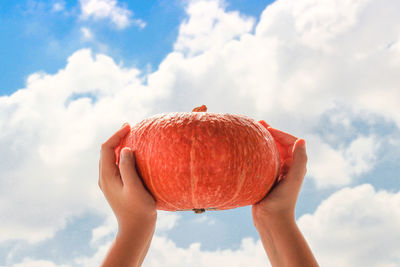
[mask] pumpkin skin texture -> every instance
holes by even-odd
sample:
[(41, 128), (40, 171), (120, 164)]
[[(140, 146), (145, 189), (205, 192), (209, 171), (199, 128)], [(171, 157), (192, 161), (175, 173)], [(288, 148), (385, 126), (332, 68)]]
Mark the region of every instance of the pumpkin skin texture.
[(208, 113), (204, 105), (189, 112), (159, 114), (146, 119), (132, 127), (130, 133), (122, 140), (120, 146), (115, 150), (118, 163), (120, 149), (124, 147), (130, 147), (134, 152), (136, 160), (136, 168), (145, 185), (156, 200), (157, 209), (170, 211), (193, 210), (198, 213), (208, 210), (221, 210), (230, 209), (257, 203), (266, 195), (277, 180), (281, 161), (277, 145), (268, 130), (260, 123), (248, 117), (241, 115)]

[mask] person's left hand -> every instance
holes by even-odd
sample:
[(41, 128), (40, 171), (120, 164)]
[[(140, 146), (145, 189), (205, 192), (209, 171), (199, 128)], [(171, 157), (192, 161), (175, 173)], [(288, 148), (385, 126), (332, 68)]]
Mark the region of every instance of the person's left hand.
[(295, 208), (297, 200), (306, 172), (307, 157), (306, 150), (305, 140), (273, 128), (263, 121), (259, 122), (270, 132), (278, 147), (282, 163), (280, 173), (278, 178), (278, 182), (264, 198), (252, 207), (253, 220), (256, 225), (259, 220), (273, 221), (271, 220), (277, 216), (280, 221), (282, 218), (294, 220), (295, 218)]
[(125, 136), (130, 130), (129, 124), (125, 124), (102, 145), (99, 166), (99, 185), (117, 218), (119, 230), (128, 230), (136, 225), (151, 222), (155, 222), (157, 215), (156, 206), (156, 202), (152, 196), (144, 186), (136, 170), (134, 153), (131, 149), (126, 147), (121, 150), (120, 154), (119, 167), (116, 163), (115, 150)]

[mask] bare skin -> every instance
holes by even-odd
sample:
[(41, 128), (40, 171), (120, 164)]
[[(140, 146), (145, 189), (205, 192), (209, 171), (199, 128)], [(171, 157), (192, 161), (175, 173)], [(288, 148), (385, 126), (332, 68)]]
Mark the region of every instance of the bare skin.
[(263, 200), (252, 206), (252, 214), (254, 224), (260, 235), (264, 247), (271, 262), (272, 266), (285, 267), (308, 267), (319, 266), (302, 234), (297, 226), (295, 218), (295, 207), (300, 190), (306, 171), (307, 159), (305, 141), (271, 127), (263, 121), (261, 123), (265, 126), (279, 144), (281, 153), (284, 153), (285, 161), (279, 182), (267, 196)]
[[(141, 266), (149, 248), (154, 233), (157, 216), (155, 200), (145, 188), (136, 170), (134, 154), (129, 148), (122, 148), (119, 166), (115, 164), (116, 160), (114, 150), (119, 145), (122, 138), (130, 131), (130, 127), (127, 123), (102, 145), (99, 167), (99, 185), (117, 218), (118, 224), (118, 233), (101, 266), (105, 267), (112, 266), (129, 266), (136, 267)], [(278, 143), (280, 152), (284, 154), (285, 161), (279, 182), (267, 196), (252, 207), (253, 222), (260, 235), (264, 247), (271, 262), (272, 266), (283, 267), (292, 267), (303, 266), (312, 267), (318, 265), (306, 241), (297, 226), (295, 219), (295, 207), (306, 170), (307, 157), (304, 140), (272, 128), (264, 122), (260, 121), (269, 131)]]
[(113, 135), (102, 145), (99, 169), (99, 185), (117, 218), (118, 224), (118, 233), (108, 253), (101, 266), (105, 267), (112, 266), (130, 266), (134, 267), (141, 266), (150, 245), (155, 229), (157, 214), (155, 200), (145, 188), (136, 171), (134, 153), (128, 148), (124, 148), (121, 152), (121, 156), (119, 166), (115, 164), (116, 160), (114, 150), (119, 144), (122, 138), (130, 131), (130, 126), (124, 123), (124, 126)]

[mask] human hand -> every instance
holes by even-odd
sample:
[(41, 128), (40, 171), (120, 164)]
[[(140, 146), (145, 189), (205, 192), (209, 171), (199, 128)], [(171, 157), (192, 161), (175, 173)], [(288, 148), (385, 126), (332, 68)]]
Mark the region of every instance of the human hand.
[(115, 149), (120, 145), (121, 141), (130, 130), (129, 124), (124, 124), (121, 128), (102, 145), (99, 166), (99, 185), (111, 207), (118, 221), (118, 233), (112, 245), (101, 266), (103, 267), (124, 266), (141, 266), (145, 256), (149, 248), (154, 232), (157, 215), (156, 207), (156, 203), (153, 197), (145, 188), (135, 168), (135, 159), (133, 151), (129, 148), (123, 148), (120, 152), (119, 166), (116, 161)]
[(307, 157), (306, 152), (305, 141), (271, 127), (263, 121), (259, 122), (270, 132), (277, 144), (281, 158), (281, 168), (277, 183), (271, 191), (259, 202), (252, 206), (253, 222), (260, 235), (265, 250), (270, 260), (272, 266), (306, 266), (315, 267), (319, 266), (311, 250), (296, 223), (295, 218), (295, 207), (300, 190), (306, 171)]
[(138, 224), (149, 224), (155, 221), (157, 216), (156, 207), (156, 203), (153, 197), (145, 188), (135, 168), (135, 159), (133, 151), (129, 148), (123, 148), (120, 153), (119, 167), (116, 163), (115, 149), (120, 144), (121, 140), (130, 130), (129, 124), (125, 124), (101, 146), (101, 154), (99, 166), (99, 185), (112, 209), (118, 221), (119, 231), (128, 231), (133, 228), (137, 227)]
[(252, 210), (253, 220), (256, 227), (261, 222), (266, 223), (275, 219), (280, 220), (290, 220), (294, 221), (295, 217), (295, 207), (300, 190), (306, 171), (307, 156), (306, 153), (305, 141), (296, 137), (271, 127), (263, 121), (259, 121), (271, 134), (277, 143), (282, 162), (280, 174), (278, 178), (278, 182), (266, 196), (264, 199), (252, 206)]

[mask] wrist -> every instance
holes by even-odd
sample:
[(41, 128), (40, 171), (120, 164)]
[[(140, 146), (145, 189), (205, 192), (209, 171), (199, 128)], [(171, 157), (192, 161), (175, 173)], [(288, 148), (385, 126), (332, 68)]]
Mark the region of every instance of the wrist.
[(157, 217), (157, 213), (153, 214), (145, 214), (138, 216), (133, 216), (124, 220), (118, 220), (118, 234), (122, 234), (125, 236), (127, 236), (138, 233), (138, 229), (139, 230), (144, 233), (154, 231), (156, 224)]
[(254, 214), (253, 218), (255, 227), (259, 232), (262, 231), (268, 230), (269, 231), (275, 231), (282, 230), (288, 227), (296, 226), (296, 223), (295, 216), (290, 213), (283, 213), (281, 214), (268, 215), (264, 214)]

